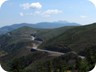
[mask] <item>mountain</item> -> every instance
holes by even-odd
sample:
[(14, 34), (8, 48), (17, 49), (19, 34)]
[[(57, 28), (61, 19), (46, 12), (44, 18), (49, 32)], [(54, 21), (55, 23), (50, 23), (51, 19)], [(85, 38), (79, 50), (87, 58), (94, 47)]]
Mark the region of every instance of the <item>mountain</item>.
[[(33, 43), (31, 39), (31, 34), (32, 34), (36, 33), (36, 37), (39, 38), (43, 39), (44, 42), (50, 39), (59, 35), (60, 34), (61, 34), (67, 30), (73, 28), (74, 28), (74, 26), (70, 27), (64, 27), (53, 29), (43, 29), (33, 28), (25, 26), (20, 28), (19, 28), (5, 34), (0, 36), (0, 63), (1, 61), (4, 65), (4, 69), (8, 69), (5, 64), (8, 63), (10, 62), (8, 61), (11, 61), (16, 58), (21, 58), (23, 56), (29, 56), (29, 55), (34, 53), (32, 52), (31, 51), (29, 48), (26, 47), (29, 47), (33, 45), (32, 43)], [(43, 53), (41, 52), (40, 52), (41, 54)], [(39, 57), (38, 55), (37, 57)], [(57, 33), (58, 31), (58, 34)], [(46, 53), (45, 54), (46, 56)]]
[(96, 23), (95, 23), (93, 24), (92, 24), (84, 26), (79, 26), (68, 30), (64, 32), (58, 36), (54, 38), (49, 40), (41, 45), (41, 48), (49, 49), (53, 48), (51, 49), (56, 48), (62, 48), (66, 47), (70, 48), (74, 51), (79, 52), (83, 50), (88, 47), (95, 45), (96, 45)]
[[(25, 26), (20, 28), (19, 28), (5, 34), (0, 36), (0, 48), (1, 52), (0, 50), (1, 54), (0, 56), (8, 54), (13, 53), (13, 56), (15, 52), (17, 57), (23, 54), (25, 54), (23, 53), (17, 56), (17, 51), (20, 50), (18, 51), (23, 50), (23, 52), (26, 48), (27, 44), (29, 46), (33, 44), (30, 44), (31, 40), (31, 36), (32, 34), (36, 34), (36, 35), (37, 40), (39, 38), (43, 39), (44, 42), (61, 34), (67, 30), (73, 28), (74, 28), (74, 26), (70, 27), (64, 27), (53, 29), (43, 29), (33, 28)], [(30, 53), (29, 51), (25, 53)], [(22, 49), (23, 47), (24, 49), (24, 50)]]
[(8, 26), (7, 26), (0, 28), (0, 34), (4, 34), (13, 30), (21, 27), (26, 26), (34, 28), (41, 28), (45, 29), (56, 28), (66, 26), (79, 26), (80, 24), (75, 23), (71, 23), (63, 21), (60, 21), (56, 22), (42, 22), (35, 24), (22, 23), (20, 24), (15, 24)]
[(84, 26), (80, 26), (70, 29), (66, 31), (60, 35), (51, 39), (50, 39), (44, 43), (40, 45), (40, 47), (39, 48), (47, 50), (56, 51), (60, 51), (61, 52), (67, 50), (66, 48), (70, 49), (76, 53), (82, 56), (86, 57), (86, 58), (89, 64), (90, 62), (91, 66), (93, 63), (93, 66), (96, 61), (96, 23), (95, 23), (88, 25)]
[[(69, 59), (66, 60), (69, 60), (70, 58), (71, 57), (72, 57), (72, 54), (76, 54), (82, 56), (84, 56), (86, 60), (84, 63), (86, 64), (83, 65), (83, 62), (81, 65), (84, 66), (89, 65), (85, 68), (89, 69), (87, 71), (84, 72), (87, 72), (89, 70), (91, 70), (94, 68), (96, 61), (96, 23), (95, 23), (88, 25), (84, 26), (80, 26), (70, 29), (66, 31), (60, 35), (51, 39), (50, 39), (44, 43), (42, 43), (39, 47), (39, 48), (47, 50), (56, 51), (62, 52), (62, 51), (67, 54), (69, 54), (63, 51), (66, 51), (68, 49), (72, 49), (70, 50), (74, 52), (68, 56), (69, 58)], [(84, 67), (83, 71), (85, 69)], [(80, 72), (82, 72), (81, 70)]]
[[(68, 27), (64, 27), (53, 29), (43, 29), (33, 28), (25, 26), (20, 28), (19, 28), (5, 34), (0, 36), (0, 42), (1, 48), (0, 49), (3, 50), (1, 49), (11, 52), (10, 50), (9, 47), (10, 49), (12, 45), (17, 44), (20, 42), (28, 42), (29, 41), (30, 43), (31, 39), (31, 34), (36, 34), (36, 37), (39, 38), (43, 39), (44, 42), (59, 35), (63, 33), (64, 32), (69, 29), (74, 28), (74, 26)], [(11, 50), (14, 49), (16, 48), (12, 48)], [(56, 33), (57, 32), (59, 33)]]
[[(63, 72), (68, 71), (73, 72), (77, 71), (78, 72), (87, 72), (87, 71), (92, 69), (93, 68), (96, 61), (96, 23), (92, 24), (84, 26), (67, 26), (58, 28), (50, 29), (43, 29), (33, 28), (25, 26), (14, 30), (5, 34), (0, 36), (0, 62), (2, 65), (2, 67), (10, 72), (53, 72)], [(42, 39), (43, 42), (40, 45), (37, 49), (33, 49), (34, 44), (38, 44), (38, 39)], [(32, 37), (30, 36), (35, 36), (37, 39), (32, 40)]]
[(59, 21), (57, 22), (45, 22), (37, 23), (36, 27), (39, 28), (55, 28), (67, 26), (80, 26), (80, 24), (67, 22), (68, 21)]

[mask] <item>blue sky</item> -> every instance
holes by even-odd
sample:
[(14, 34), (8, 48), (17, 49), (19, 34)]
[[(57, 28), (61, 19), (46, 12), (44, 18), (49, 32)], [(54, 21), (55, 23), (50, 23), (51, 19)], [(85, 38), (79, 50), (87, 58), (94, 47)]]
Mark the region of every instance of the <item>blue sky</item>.
[(94, 3), (90, 2), (92, 1), (86, 0), (9, 0), (4, 3), (3, 4), (0, 8), (0, 27), (7, 25), (9, 25), (19, 23), (32, 23), (45, 22), (60, 21), (60, 20), (65, 21), (74, 22), (82, 24), (87, 24), (91, 23), (96, 22), (96, 8), (95, 6), (96, 2)]

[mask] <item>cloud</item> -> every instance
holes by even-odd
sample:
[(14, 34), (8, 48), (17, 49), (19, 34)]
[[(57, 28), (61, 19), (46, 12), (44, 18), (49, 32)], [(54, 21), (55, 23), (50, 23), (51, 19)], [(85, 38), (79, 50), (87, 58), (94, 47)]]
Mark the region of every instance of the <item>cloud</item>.
[(92, 4), (96, 7), (96, 0), (89, 0)]
[(21, 11), (20, 16), (27, 16), (25, 15), (30, 16), (37, 16), (46, 17), (50, 17), (50, 16), (62, 13), (63, 11), (56, 9), (50, 10), (52, 9), (47, 9), (49, 10), (43, 11), (37, 10), (33, 12), (29, 13), (22, 13)]
[(59, 14), (63, 12), (63, 11), (56, 9), (51, 9), (44, 11), (43, 14), (45, 17), (50, 17), (52, 15)]
[(7, 1), (9, 0), (0, 0), (0, 9), (2, 5)]
[(20, 16), (24, 16), (24, 13), (22, 12), (21, 11)]
[(19, 15), (22, 16), (36, 16), (41, 14), (41, 12), (39, 11), (34, 11), (36, 12), (26, 13), (20, 12)]
[(42, 5), (38, 2), (34, 2), (36, 3), (25, 3), (20, 6), (24, 8), (22, 9), (41, 9), (42, 7)]
[(87, 18), (87, 16), (81, 15), (83, 16), (79, 16), (82, 18)]

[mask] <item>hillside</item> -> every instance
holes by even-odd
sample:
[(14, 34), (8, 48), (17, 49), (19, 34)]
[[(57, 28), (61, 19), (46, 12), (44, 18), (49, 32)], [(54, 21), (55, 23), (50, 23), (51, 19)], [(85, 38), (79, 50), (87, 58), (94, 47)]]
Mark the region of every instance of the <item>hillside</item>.
[[(43, 39), (44, 42), (52, 38), (57, 36), (62, 33), (68, 29), (72, 28), (74, 27), (65, 27), (54, 29), (39, 29), (23, 26), (25, 27), (22, 27), (20, 28), (7, 33), (5, 35), (1, 35), (0, 38), (0, 51), (1, 49), (0, 53), (1, 55), (0, 56), (4, 55), (9, 54), (8, 56), (9, 58), (11, 54), (13, 54), (12, 57), (14, 56), (14, 57), (18, 56), (16, 57), (21, 56), (24, 54), (25, 55), (28, 54), (30, 54), (30, 53), (29, 49), (26, 49), (26, 47), (31, 45), (31, 34), (35, 34), (36, 32), (36, 37), (39, 38)], [(58, 34), (55, 32), (60, 31)], [(23, 53), (27, 53), (25, 54)]]
[(25, 26), (35, 28), (39, 28), (48, 29), (57, 28), (65, 26), (79, 26), (81, 24), (67, 22), (66, 20), (66, 22), (64, 21), (65, 22), (61, 21), (63, 22), (59, 21), (57, 22), (42, 22), (34, 24), (24, 23), (16, 24), (8, 26), (3, 26), (5, 27), (0, 28), (0, 34), (4, 34), (11, 31), (19, 28)]
[(46, 42), (41, 45), (41, 48), (47, 49), (56, 48), (62, 48), (66, 47), (70, 48), (74, 51), (79, 52), (83, 50), (87, 47), (89, 47), (95, 45), (96, 45), (96, 24), (95, 23), (90, 25), (85, 26), (81, 26), (73, 28), (69, 30), (68, 30), (60, 35), (54, 38), (49, 40), (49, 41)]
[(87, 61), (85, 62), (88, 62), (89, 66), (88, 64), (89, 68), (91, 66), (90, 70), (91, 68), (92, 70), (92, 65), (95, 66), (96, 60), (96, 23), (94, 23), (89, 25), (83, 26), (81, 26), (70, 29), (66, 31), (60, 35), (52, 39), (50, 39), (46, 42), (44, 43), (40, 46), (39, 47), (39, 48), (47, 50), (60, 51), (60, 53), (62, 49), (65, 50), (63, 49), (69, 48), (73, 51), (79, 55), (84, 56), (85, 57)]
[[(84, 26), (69, 26), (52, 29), (42, 29), (27, 27), (25, 26), (12, 31), (0, 36), (0, 63), (2, 63), (3, 68), (9, 71), (10, 72), (53, 72), (51, 71), (56, 72), (73, 71), (73, 72), (77, 71), (82, 72), (82, 71), (87, 72), (87, 71), (92, 69), (94, 66), (96, 59), (96, 25), (95, 23), (90, 25)], [(38, 38), (43, 40), (43, 42), (39, 47), (39, 49), (33, 49), (33, 44), (36, 43), (37, 43)], [(37, 38), (36, 41), (31, 38), (32, 35), (36, 37)]]

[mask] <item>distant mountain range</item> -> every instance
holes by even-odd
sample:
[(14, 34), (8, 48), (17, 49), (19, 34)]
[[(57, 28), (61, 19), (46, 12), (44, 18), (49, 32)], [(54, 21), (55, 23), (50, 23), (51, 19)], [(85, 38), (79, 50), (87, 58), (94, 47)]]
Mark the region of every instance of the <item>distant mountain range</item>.
[(68, 21), (60, 21), (56, 22), (42, 22), (35, 24), (24, 23), (18, 24), (14, 24), (9, 26), (5, 26), (1, 28), (0, 29), (0, 34), (4, 34), (13, 30), (21, 27), (26, 26), (34, 28), (41, 28), (45, 29), (56, 28), (66, 26), (79, 26), (81, 24), (66, 22)]

